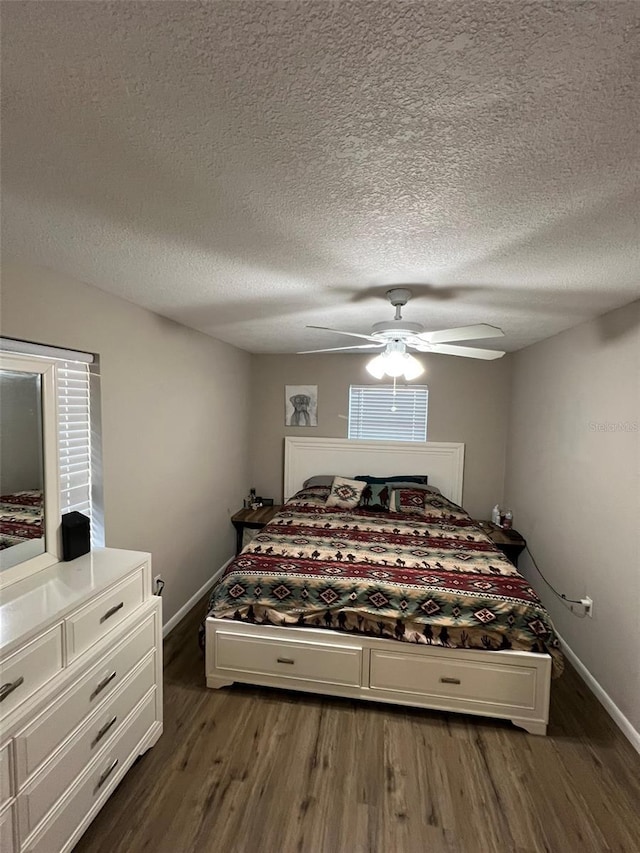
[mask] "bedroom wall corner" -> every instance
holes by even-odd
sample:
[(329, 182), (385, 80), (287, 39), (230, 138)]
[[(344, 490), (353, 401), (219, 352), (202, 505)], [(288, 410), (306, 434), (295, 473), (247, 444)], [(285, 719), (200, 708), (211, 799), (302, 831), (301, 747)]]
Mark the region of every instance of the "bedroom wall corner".
[(101, 375), (103, 464), (106, 543), (110, 547), (150, 551), (153, 557), (153, 575), (163, 575), (166, 585), (163, 595), (165, 625), (206, 584), (234, 552), (234, 535), (229, 516), (241, 505), (249, 482), (250, 354), (86, 284), (44, 268), (2, 258), (2, 318), (0, 332), (9, 337), (100, 354)]
[[(258, 354), (251, 357), (252, 408), (250, 440), (251, 484), (264, 496), (282, 499), (284, 436), (346, 438), (348, 430), (348, 397), (350, 384), (375, 384), (364, 368), (370, 356), (351, 354), (305, 355), (274, 355)], [(465, 468), (463, 502), (470, 513), (479, 518), (489, 518), (492, 506), (503, 498), (511, 363), (511, 356), (495, 361), (474, 361), (469, 359), (420, 354), (426, 370), (419, 382), (429, 386), (428, 440), (465, 442)], [(288, 384), (313, 384), (318, 386), (318, 427), (284, 427), (284, 386)]]
[(617, 721), (627, 720), (640, 741), (640, 463), (640, 300), (514, 354), (505, 487), (505, 501), (513, 508), (515, 527), (525, 536), (540, 567), (554, 585), (570, 598), (593, 597), (593, 617), (579, 618), (571, 613), (539, 579), (526, 553), (521, 560), (521, 570), (534, 583), (568, 647), (603, 693), (596, 693)]

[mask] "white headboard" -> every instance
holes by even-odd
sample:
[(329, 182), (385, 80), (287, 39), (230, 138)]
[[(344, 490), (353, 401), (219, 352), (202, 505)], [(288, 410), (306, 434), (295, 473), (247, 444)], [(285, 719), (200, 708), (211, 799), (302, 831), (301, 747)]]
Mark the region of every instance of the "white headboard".
[(428, 484), (438, 487), (444, 496), (461, 505), (462, 497), (464, 458), (464, 443), (428, 442), (423, 443), (399, 442), (359, 441), (347, 439), (285, 437), (284, 483), (284, 496), (285, 502), (302, 487), (304, 481), (311, 476), (323, 474), (350, 477), (363, 474), (375, 476), (422, 474), (428, 475)]

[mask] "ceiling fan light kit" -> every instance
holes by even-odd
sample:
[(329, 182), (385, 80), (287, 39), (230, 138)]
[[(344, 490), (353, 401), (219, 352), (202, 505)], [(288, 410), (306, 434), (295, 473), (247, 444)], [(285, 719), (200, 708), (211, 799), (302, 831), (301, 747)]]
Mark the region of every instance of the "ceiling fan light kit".
[(399, 341), (393, 341), (388, 344), (386, 350), (367, 363), (366, 368), (371, 375), (380, 380), (385, 375), (395, 378), (403, 377), (408, 381), (416, 378), (424, 372), (424, 367), (415, 357), (406, 352), (405, 345)]
[(454, 345), (450, 342), (457, 342), (501, 337), (505, 334), (500, 328), (485, 324), (480, 324), (430, 332), (425, 331), (423, 325), (402, 320), (401, 310), (411, 297), (411, 291), (405, 288), (394, 288), (387, 291), (386, 297), (395, 308), (394, 320), (374, 324), (369, 335), (316, 326), (309, 327), (366, 340), (370, 343), (355, 346), (306, 351), (307, 353), (320, 352), (333, 352), (360, 349), (385, 349), (366, 365), (368, 372), (376, 378), (381, 378), (386, 375), (396, 378), (403, 375), (407, 381), (422, 375), (424, 369), (418, 360), (407, 352), (407, 347), (423, 352), (430, 352), (486, 360), (501, 358), (506, 352)]

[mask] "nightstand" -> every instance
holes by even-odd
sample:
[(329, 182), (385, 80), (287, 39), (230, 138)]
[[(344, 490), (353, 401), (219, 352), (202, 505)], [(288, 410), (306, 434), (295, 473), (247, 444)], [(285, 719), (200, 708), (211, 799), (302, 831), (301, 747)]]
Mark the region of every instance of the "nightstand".
[(257, 509), (245, 508), (238, 511), (230, 518), (236, 530), (236, 555), (242, 550), (244, 532), (245, 528), (254, 529), (261, 529), (272, 520), (272, 519), (282, 507), (279, 505), (272, 505), (268, 506), (262, 506)]
[(526, 548), (526, 541), (515, 529), (505, 529), (500, 527), (489, 521), (484, 520), (475, 522), (489, 537), (492, 541), (517, 568), (519, 554)]

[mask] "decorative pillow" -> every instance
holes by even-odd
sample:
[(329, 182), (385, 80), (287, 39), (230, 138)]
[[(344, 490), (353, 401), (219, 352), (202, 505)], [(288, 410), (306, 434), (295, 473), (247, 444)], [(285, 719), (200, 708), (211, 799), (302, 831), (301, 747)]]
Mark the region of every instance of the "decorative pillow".
[(335, 476), (329, 496), (326, 502), (326, 506), (347, 509), (352, 509), (358, 506), (363, 491), (366, 485), (364, 481), (353, 480)]
[(313, 486), (305, 489), (301, 489), (285, 502), (285, 506), (303, 506), (307, 505), (318, 506), (326, 505), (326, 500), (330, 492), (329, 486)]
[(403, 489), (393, 489), (391, 499), (391, 507), (392, 511), (404, 513), (424, 514), (425, 508), (425, 501), (427, 493), (423, 490), (417, 489), (401, 488)]
[(305, 480), (303, 484), (303, 488), (307, 488), (317, 486), (332, 486), (335, 475), (315, 475)]
[(356, 475), (355, 479), (360, 480), (364, 480), (371, 484), (378, 483), (400, 483), (398, 482), (419, 483), (425, 485), (428, 483), (428, 475), (403, 475), (385, 476), (379, 477), (371, 475)]
[(392, 490), (391, 485), (385, 482), (372, 484), (363, 482), (364, 489), (361, 494), (360, 507), (366, 509), (373, 511), (388, 511), (390, 507), (390, 501)]
[(425, 502), (428, 504), (432, 504), (438, 507), (444, 506), (456, 510), (461, 510), (463, 511), (461, 507), (443, 495), (439, 492), (431, 493), (427, 492), (425, 496)]
[[(430, 493), (434, 495), (441, 495), (441, 491), (437, 487), (433, 486), (427, 486), (424, 490), (425, 492)], [(416, 488), (418, 487), (413, 487)]]
[(424, 514), (428, 517), (444, 519), (463, 519), (468, 518), (467, 513), (460, 507), (440, 494), (433, 494), (425, 493), (425, 499)]

